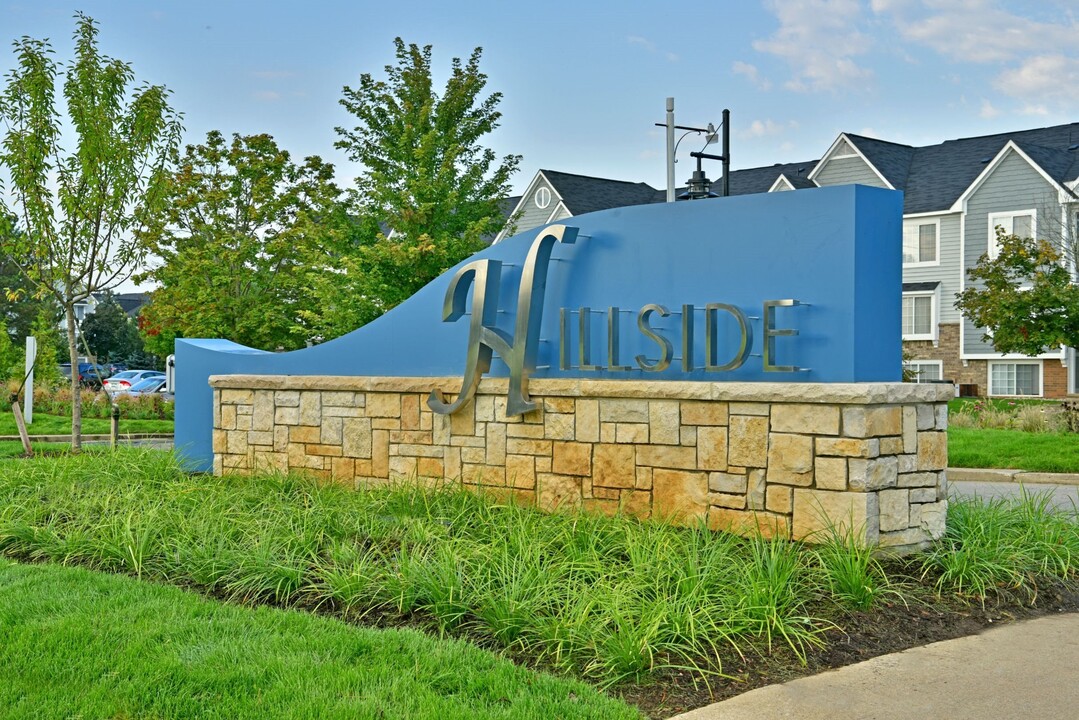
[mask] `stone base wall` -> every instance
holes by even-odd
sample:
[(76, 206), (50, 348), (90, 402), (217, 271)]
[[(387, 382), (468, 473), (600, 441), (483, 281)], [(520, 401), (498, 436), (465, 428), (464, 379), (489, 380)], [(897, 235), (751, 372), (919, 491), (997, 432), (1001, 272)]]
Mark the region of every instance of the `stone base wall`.
[(357, 485), (406, 478), (425, 483), (453, 481), (536, 505), (543, 509), (577, 508), (610, 514), (621, 512), (686, 524), (704, 521), (712, 528), (798, 539), (818, 539), (826, 527), (853, 528), (863, 542), (896, 548), (920, 547), (943, 534), (946, 510), (947, 404), (952, 386), (901, 384), (816, 384), (531, 380), (530, 392), (539, 409), (522, 416), (505, 417), (506, 379), (485, 378), (472, 402), (450, 417), (433, 413), (425, 403), (431, 388), (459, 392), (460, 379), (229, 375), (211, 377), (214, 394), (214, 473), (302, 472)]

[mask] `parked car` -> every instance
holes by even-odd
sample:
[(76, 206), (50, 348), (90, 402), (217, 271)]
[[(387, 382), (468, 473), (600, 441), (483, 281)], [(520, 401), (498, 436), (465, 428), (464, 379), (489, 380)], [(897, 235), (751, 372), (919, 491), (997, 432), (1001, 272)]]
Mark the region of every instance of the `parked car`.
[[(110, 374), (106, 368), (98, 364), (87, 362), (78, 363), (78, 381), (85, 387), (95, 389), (99, 389), (103, 386), (103, 381), (108, 378)], [(72, 374), (70, 362), (59, 365), (60, 373), (66, 378), (70, 379)]]
[(159, 395), (166, 400), (172, 400), (174, 395), (166, 391), (166, 380), (163, 374), (159, 377), (151, 377), (145, 378), (136, 382), (129, 387), (116, 393), (115, 396), (124, 395), (134, 397), (138, 397), (148, 395)]
[(104, 384), (104, 388), (108, 393), (113, 394), (124, 392), (128, 390), (137, 383), (145, 379), (152, 378), (160, 378), (164, 381), (165, 375), (163, 372), (152, 370), (125, 370), (115, 374), (107, 379)]

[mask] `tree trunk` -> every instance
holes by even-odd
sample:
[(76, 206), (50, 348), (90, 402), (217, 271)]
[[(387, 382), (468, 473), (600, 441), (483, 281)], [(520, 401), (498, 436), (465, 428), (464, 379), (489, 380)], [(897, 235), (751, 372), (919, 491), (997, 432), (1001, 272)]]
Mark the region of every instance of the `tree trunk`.
[(79, 369), (75, 315), (73, 306), (65, 307), (65, 313), (71, 370), (72, 408), (72, 422), (71, 447), (73, 452), (80, 452), (82, 443), (81, 432), (81, 387), (79, 375)]

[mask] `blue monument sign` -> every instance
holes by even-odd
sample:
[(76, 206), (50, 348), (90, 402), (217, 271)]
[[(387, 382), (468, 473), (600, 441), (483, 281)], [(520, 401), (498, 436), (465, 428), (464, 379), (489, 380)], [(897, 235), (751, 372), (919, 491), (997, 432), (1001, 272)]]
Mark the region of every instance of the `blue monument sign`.
[[(431, 377), (430, 409), (449, 414), (468, 401), (481, 376), (509, 377), (508, 415), (530, 411), (529, 378), (808, 382), (898, 382), (901, 378), (901, 193), (862, 186), (837, 187), (615, 209), (571, 218), (564, 223), (527, 231), (495, 245), (452, 268), (385, 316), (343, 337), (289, 354), (258, 351), (223, 340), (183, 339), (176, 341), (176, 443), (194, 468), (211, 467), (212, 394), (208, 377), (227, 374)], [(448, 378), (462, 378), (461, 392), (451, 399), (442, 395)]]

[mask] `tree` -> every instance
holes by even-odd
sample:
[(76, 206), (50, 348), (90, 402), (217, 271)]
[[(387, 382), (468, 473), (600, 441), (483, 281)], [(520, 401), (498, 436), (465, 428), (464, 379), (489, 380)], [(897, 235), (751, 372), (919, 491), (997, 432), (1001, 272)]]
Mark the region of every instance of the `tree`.
[(336, 285), (344, 296), (351, 295), (355, 301), (338, 303), (344, 311), (356, 302), (366, 309), (355, 318), (366, 321), (397, 304), (450, 267), (483, 247), (482, 237), (499, 231), (506, 222), (499, 202), (509, 194), (509, 181), (522, 159), (516, 154), (498, 159), (494, 151), (480, 144), (483, 137), (499, 126), (501, 92), (483, 96), (488, 77), (479, 70), (482, 48), (476, 48), (466, 64), (454, 57), (450, 76), (441, 95), (434, 91), (431, 74), (431, 46), (405, 45), (401, 38), (395, 39), (397, 65), (385, 67), (385, 81), (363, 73), (356, 88), (345, 87), (341, 103), (360, 123), (352, 129), (336, 128), (341, 139), (335, 144), (366, 169), (356, 181), (356, 199), (365, 236), (370, 239), (360, 247), (352, 267), (347, 268), (348, 283)]
[(111, 293), (107, 293), (105, 298), (97, 305), (94, 312), (86, 316), (81, 324), (82, 336), (90, 353), (100, 363), (124, 361), (142, 347), (137, 328), (117, 301), (112, 297)]
[[(93, 293), (111, 288), (126, 280), (142, 264), (146, 251), (139, 241), (141, 232), (163, 208), (163, 186), (167, 160), (177, 144), (181, 128), (179, 117), (168, 104), (168, 91), (161, 86), (143, 85), (128, 92), (134, 76), (129, 64), (101, 55), (97, 42), (97, 25), (87, 15), (76, 15), (75, 60), (67, 65), (62, 79), (49, 42), (24, 37), (14, 43), (17, 64), (0, 99), (0, 117), (6, 127), (0, 152), (0, 165), (6, 168), (22, 235), (4, 234), (3, 254), (14, 259), (41, 293), (53, 296), (65, 314), (69, 358), (74, 367), (78, 357), (75, 306)], [(81, 449), (81, 390), (73, 372), (72, 448)], [(75, 137), (75, 150), (66, 153), (61, 144), (63, 127), (69, 124)], [(66, 123), (57, 102), (57, 93), (63, 94)], [(12, 213), (0, 198), (0, 217)]]
[[(37, 315), (41, 312), (49, 312), (59, 318), (59, 310), (54, 301), (48, 296), (43, 296), (35, 285), (29, 281), (26, 275), (13, 258), (0, 253), (0, 319), (5, 325), (11, 342), (17, 347), (23, 344)], [(9, 247), (18, 240), (19, 231), (14, 218), (7, 218), (6, 222), (0, 218), (0, 247)]]
[(233, 136), (229, 144), (220, 132), (211, 131), (204, 144), (188, 146), (166, 188), (168, 209), (160, 224), (147, 234), (150, 248), (162, 264), (138, 277), (159, 283), (139, 318), (147, 349), (161, 357), (171, 352), (175, 337), (224, 337), (245, 345), (265, 349), (302, 347), (311, 334), (300, 322), (299, 310), (315, 302), (305, 281), (308, 271), (319, 271), (339, 249), (346, 215), (338, 199), (342, 192), (332, 183), (333, 167), (317, 157), (308, 158), (297, 166), (269, 135)]
[(966, 271), (971, 284), (957, 296), (956, 307), (976, 325), (990, 330), (982, 339), (992, 343), (998, 352), (1038, 355), (1053, 347), (1079, 345), (1079, 287), (1074, 284), (1058, 250), (1051, 242), (1008, 235), (998, 228), (997, 237), (999, 252), (995, 259), (983, 254), (976, 266)]

